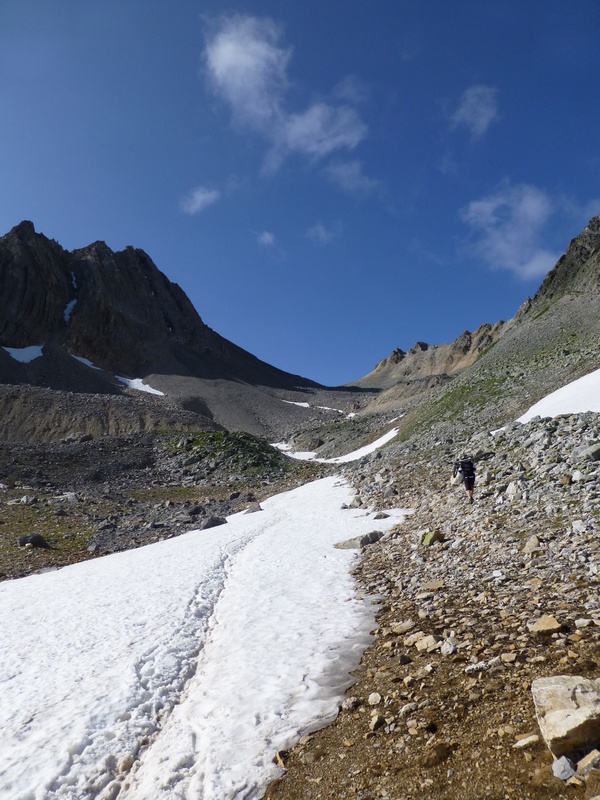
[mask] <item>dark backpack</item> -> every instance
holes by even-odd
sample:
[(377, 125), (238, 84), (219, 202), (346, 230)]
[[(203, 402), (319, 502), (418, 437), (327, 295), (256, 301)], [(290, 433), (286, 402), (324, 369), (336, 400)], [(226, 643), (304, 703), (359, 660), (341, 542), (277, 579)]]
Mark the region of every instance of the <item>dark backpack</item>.
[(473, 460), (471, 458), (467, 458), (460, 461), (460, 468), (464, 477), (473, 477), (475, 473), (475, 469)]

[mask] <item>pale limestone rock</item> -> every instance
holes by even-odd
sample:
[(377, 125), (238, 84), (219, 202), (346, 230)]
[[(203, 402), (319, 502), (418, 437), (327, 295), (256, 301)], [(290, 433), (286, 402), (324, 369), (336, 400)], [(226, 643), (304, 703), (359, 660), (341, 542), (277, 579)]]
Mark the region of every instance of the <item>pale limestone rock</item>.
[(415, 644), (418, 651), (420, 652), (424, 650), (431, 651), (437, 646), (438, 642), (436, 638), (432, 635), (427, 635), (417, 640)]
[(540, 741), (540, 737), (536, 734), (531, 735), (526, 737), (519, 740), (513, 744), (513, 749), (526, 749), (536, 744)]
[(371, 731), (375, 731), (382, 727), (386, 724), (385, 719), (382, 715), (376, 713), (371, 719), (369, 725)]
[(440, 650), (441, 654), (446, 656), (453, 655), (457, 652), (457, 648), (455, 643), (449, 639), (446, 639), (443, 643)]
[(531, 535), (523, 547), (523, 551), (527, 554), (531, 553), (540, 546), (539, 538), (535, 535)]
[(577, 763), (577, 773), (580, 775), (587, 775), (591, 770), (600, 768), (600, 750), (594, 749)]
[(600, 680), (589, 680), (574, 676), (555, 676), (534, 680), (531, 688), (539, 727), (546, 744), (554, 755), (558, 757), (583, 747), (589, 747), (600, 740)]
[(418, 640), (425, 637), (427, 635), (422, 631), (418, 631), (406, 637), (403, 641), (404, 647), (410, 647), (416, 644)]
[(422, 586), (423, 590), (430, 591), (434, 592), (444, 588), (445, 586), (445, 581), (442, 577), (442, 579), (434, 580), (427, 583)]
[(415, 627), (416, 623), (412, 620), (407, 620), (391, 626), (392, 633), (396, 635), (401, 635), (411, 630)]
[(528, 630), (533, 633), (538, 633), (547, 634), (559, 631), (562, 627), (560, 623), (551, 615), (543, 615), (541, 618), (534, 622), (527, 623)]

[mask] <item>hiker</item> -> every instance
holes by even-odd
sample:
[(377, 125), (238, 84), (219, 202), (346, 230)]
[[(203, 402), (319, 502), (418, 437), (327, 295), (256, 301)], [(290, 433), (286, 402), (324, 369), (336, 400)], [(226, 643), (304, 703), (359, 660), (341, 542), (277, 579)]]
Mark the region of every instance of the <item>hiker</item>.
[(463, 453), (454, 465), (454, 476), (458, 475), (462, 475), (469, 503), (473, 503), (473, 497), (475, 478), (475, 465), (472, 457)]

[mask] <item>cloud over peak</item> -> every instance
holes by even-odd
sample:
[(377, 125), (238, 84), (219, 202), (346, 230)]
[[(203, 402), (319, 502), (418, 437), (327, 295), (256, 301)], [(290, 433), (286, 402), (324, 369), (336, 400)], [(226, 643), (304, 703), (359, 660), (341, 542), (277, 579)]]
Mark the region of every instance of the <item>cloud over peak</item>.
[(513, 185), (505, 179), (496, 191), (485, 197), (471, 202), (461, 213), (461, 218), (472, 229), (473, 239), (470, 246), (471, 254), (485, 262), (491, 269), (507, 269), (523, 280), (535, 278), (545, 275), (558, 259), (560, 253), (550, 251), (542, 245), (544, 229), (555, 209), (550, 197), (539, 188), (526, 184)]
[(353, 107), (347, 103), (316, 102), (303, 111), (288, 111), (285, 102), (289, 84), (287, 71), (293, 49), (282, 45), (283, 31), (272, 19), (236, 15), (222, 18), (212, 26), (207, 37), (204, 54), (207, 77), (213, 89), (230, 107), (234, 124), (258, 134), (270, 144), (271, 150), (267, 162), (267, 169), (274, 171), (287, 155), (295, 152), (314, 159), (319, 159), (341, 149), (352, 150), (367, 136), (367, 127)]

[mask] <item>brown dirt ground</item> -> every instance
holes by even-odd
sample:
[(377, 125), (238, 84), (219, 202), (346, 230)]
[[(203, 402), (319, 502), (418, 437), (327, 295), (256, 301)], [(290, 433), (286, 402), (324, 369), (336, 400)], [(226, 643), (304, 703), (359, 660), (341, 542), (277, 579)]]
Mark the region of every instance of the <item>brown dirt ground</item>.
[[(574, 634), (573, 647), (577, 652), (565, 653), (552, 638), (531, 637), (514, 663), (498, 665), (497, 670), (470, 675), (464, 672), (469, 661), (466, 655), (443, 656), (402, 646), (402, 637), (392, 635), (389, 628), (401, 620), (418, 619), (419, 604), (390, 590), (377, 618), (379, 625), (373, 645), (365, 653), (354, 684), (346, 694), (356, 699), (353, 708), (342, 710), (334, 724), (301, 740), (297, 747), (276, 757), (287, 772), (267, 789), (265, 800), (316, 800), (334, 798), (405, 800), (480, 800), (590, 798), (600, 794), (600, 772), (594, 772), (578, 785), (569, 786), (552, 776), (552, 756), (542, 741), (524, 750), (513, 747), (520, 738), (539, 732), (530, 689), (532, 679), (549, 674), (576, 674), (595, 679), (600, 661), (599, 633), (584, 637)], [(504, 614), (491, 596), (473, 631), (473, 654), (494, 654), (494, 632), (511, 630), (521, 622)], [(443, 612), (446, 621), (465, 616), (461, 597), (447, 596)], [(383, 699), (376, 709), (383, 719), (381, 727), (371, 731), (372, 708), (367, 698), (376, 691)], [(433, 620), (418, 621), (425, 633), (440, 633)], [(419, 709), (403, 717), (400, 710), (409, 703), (416, 703)], [(357, 576), (360, 582), (364, 568), (358, 567)]]

